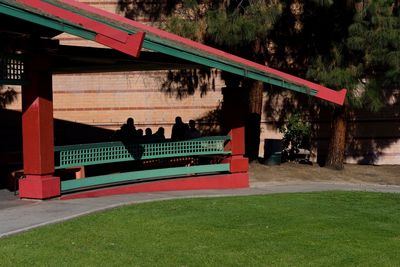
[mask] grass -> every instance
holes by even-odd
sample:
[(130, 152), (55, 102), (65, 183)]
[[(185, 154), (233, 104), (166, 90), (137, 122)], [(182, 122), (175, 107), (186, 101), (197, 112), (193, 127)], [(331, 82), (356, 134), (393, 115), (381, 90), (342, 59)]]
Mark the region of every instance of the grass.
[(353, 192), (324, 192), (314, 193), (280, 194), (259, 196), (173, 200), (127, 206), (30, 231), (16, 236), (0, 239), (0, 266), (275, 266), (400, 266), (400, 194)]

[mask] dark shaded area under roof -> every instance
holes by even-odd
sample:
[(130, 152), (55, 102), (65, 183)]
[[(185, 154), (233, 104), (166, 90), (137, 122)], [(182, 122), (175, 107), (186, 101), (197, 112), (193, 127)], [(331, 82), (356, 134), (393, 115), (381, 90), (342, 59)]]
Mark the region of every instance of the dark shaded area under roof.
[[(206, 68), (205, 66), (160, 53), (154, 52), (142, 51), (141, 55), (138, 59), (116, 50), (105, 48), (99, 48), (76, 46), (70, 46), (58, 45), (58, 41), (49, 39), (62, 33), (56, 30), (6, 15), (0, 13), (0, 48), (6, 48), (10, 47), (15, 50), (24, 50), (28, 48), (27, 46), (32, 46), (32, 42), (37, 42), (46, 43), (48, 51), (54, 58), (53, 65), (53, 73), (71, 73), (106, 72), (152, 70), (187, 69), (190, 68)], [(8, 47), (2, 47), (7, 44)]]
[(104, 48), (99, 48), (72, 46), (65, 46), (61, 45), (55, 50), (51, 52), (55, 60), (53, 62), (53, 73), (79, 73), (102, 72), (135, 71), (158, 70), (186, 69), (197, 68), (207, 68), (205, 66), (156, 52), (148, 52), (142, 51), (138, 59), (115, 50)]

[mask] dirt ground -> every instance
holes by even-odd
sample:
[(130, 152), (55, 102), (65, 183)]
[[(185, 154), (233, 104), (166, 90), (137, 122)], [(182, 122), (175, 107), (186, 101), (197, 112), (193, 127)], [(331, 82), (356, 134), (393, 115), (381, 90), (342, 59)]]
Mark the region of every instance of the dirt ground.
[(250, 182), (298, 182), (302, 181), (315, 182), (320, 181), (360, 183), (366, 183), (390, 185), (400, 185), (400, 165), (385, 165), (381, 166), (365, 165), (346, 164), (344, 170), (334, 170), (323, 167), (319, 167), (317, 164), (309, 165), (294, 163), (283, 163), (280, 165), (269, 166), (255, 162), (250, 163)]

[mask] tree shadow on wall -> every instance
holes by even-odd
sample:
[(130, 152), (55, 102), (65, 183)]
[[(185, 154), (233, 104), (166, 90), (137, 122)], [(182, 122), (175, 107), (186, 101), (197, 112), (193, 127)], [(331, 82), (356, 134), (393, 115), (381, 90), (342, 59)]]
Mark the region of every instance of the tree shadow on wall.
[(349, 133), (348, 137), (349, 143), (347, 147), (346, 154), (351, 157), (359, 164), (377, 164), (384, 156), (397, 157), (400, 153), (398, 150), (394, 151), (384, 151), (388, 148), (400, 140), (400, 93), (397, 93), (395, 101), (383, 108), (378, 113), (373, 113), (365, 110), (359, 109), (354, 110), (351, 118), (348, 122), (349, 126)]
[[(0, 85), (0, 109), (4, 109), (6, 106), (10, 104), (17, 99), (17, 93), (14, 88), (3, 85)], [(0, 77), (2, 76), (1, 74)]]
[[(176, 96), (177, 99), (181, 99), (193, 95), (196, 91), (200, 91), (200, 97), (204, 96), (209, 90), (215, 90), (215, 71), (208, 68), (202, 69), (192, 69), (170, 70), (167, 73), (166, 77), (161, 80), (161, 86), (160, 90), (171, 96)], [(129, 19), (141, 19), (148, 20), (152, 22), (162, 22), (164, 17), (171, 15), (177, 8), (178, 3), (179, 4), (183, 2), (180, 0), (168, 0), (160, 1), (138, 0), (133, 1), (131, 0), (119, 0), (117, 4), (117, 11)]]
[(221, 129), (222, 115), (222, 104), (220, 103), (217, 108), (208, 112), (203, 116), (197, 119), (196, 120), (196, 124), (198, 125), (198, 129), (199, 129), (203, 136), (207, 136), (218, 135), (227, 134), (226, 132)]
[(161, 85), (160, 90), (170, 96), (174, 96), (178, 99), (182, 99), (186, 97), (194, 95), (196, 91), (199, 91), (201, 97), (205, 96), (209, 90), (215, 91), (215, 78), (217, 74), (217, 71), (206, 68), (202, 69), (191, 69), (173, 70), (169, 70), (165, 78), (161, 78)]
[[(200, 92), (200, 97), (204, 97), (210, 90), (215, 92), (215, 79), (218, 74), (218, 71), (209, 69), (189, 69), (187, 70), (172, 70), (168, 71), (167, 76), (161, 79), (161, 85), (160, 90), (170, 97), (174, 97), (179, 100), (192, 96), (197, 92)], [(195, 120), (196, 124), (202, 135), (207, 136), (224, 134), (228, 133), (221, 128), (223, 119), (222, 108), (222, 103), (220, 102), (216, 108), (199, 117)]]
[[(349, 112), (347, 120), (348, 125), (346, 139), (346, 156), (351, 158), (359, 164), (376, 164), (387, 153), (392, 154), (384, 151), (400, 140), (400, 100), (399, 93), (393, 92), (389, 101), (385, 108), (375, 113), (362, 109), (353, 109)], [(332, 131), (331, 126), (332, 110), (331, 105), (327, 104), (322, 101), (310, 96), (283, 91), (278, 88), (271, 88), (265, 100), (264, 112), (266, 124), (272, 127), (278, 129), (283, 126), (292, 113), (301, 113), (311, 124), (312, 129), (311, 142), (312, 151), (317, 153), (317, 162), (320, 166), (324, 166), (328, 150), (329, 143)], [(393, 152), (397, 155), (398, 151)]]

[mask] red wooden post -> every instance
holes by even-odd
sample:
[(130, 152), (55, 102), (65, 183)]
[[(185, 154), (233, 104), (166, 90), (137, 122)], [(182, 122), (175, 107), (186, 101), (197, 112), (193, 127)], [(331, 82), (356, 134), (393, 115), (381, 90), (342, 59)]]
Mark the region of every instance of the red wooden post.
[(230, 166), (230, 172), (233, 173), (247, 173), (248, 171), (248, 159), (244, 157), (243, 156), (245, 152), (245, 130), (244, 126), (242, 127), (234, 128), (230, 131), (231, 139), (231, 157), (229, 158)]
[(60, 178), (53, 176), (54, 170), (54, 144), (53, 121), (52, 84), (52, 75), (50, 71), (50, 59), (44, 55), (32, 54), (25, 64), (25, 72), (27, 85), (22, 86), (22, 123), (23, 145), (23, 156), (24, 172), (25, 178), (20, 180), (19, 185), (20, 198), (46, 199), (60, 195)]
[(231, 140), (228, 144), (232, 156), (223, 161), (230, 163), (230, 172), (233, 174), (237, 174), (248, 181), (248, 159), (244, 158), (245, 150), (245, 120), (247, 112), (248, 100), (248, 92), (235, 84), (235, 78), (232, 81), (228, 80), (228, 87), (223, 88), (222, 92), (223, 94), (222, 113), (223, 119), (222, 126), (224, 130), (230, 129), (229, 135), (231, 136)]

